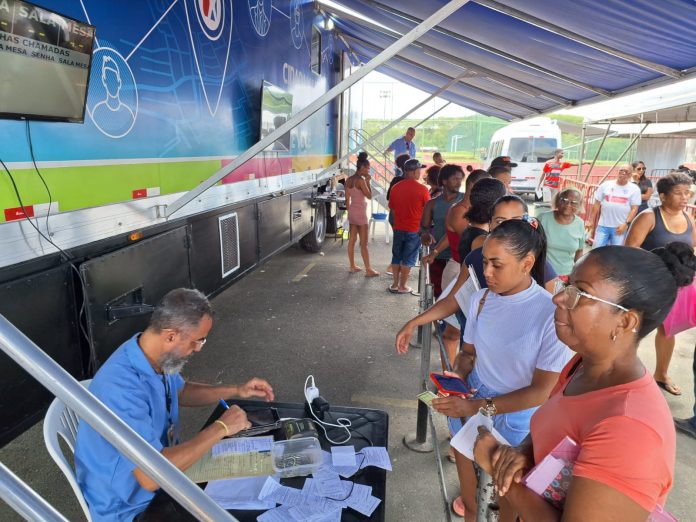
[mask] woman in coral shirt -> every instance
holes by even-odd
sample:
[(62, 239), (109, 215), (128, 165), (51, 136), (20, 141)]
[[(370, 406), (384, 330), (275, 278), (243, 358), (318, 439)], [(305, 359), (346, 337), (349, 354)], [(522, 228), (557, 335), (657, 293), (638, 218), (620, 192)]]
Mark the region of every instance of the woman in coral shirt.
[[(493, 476), (504, 502), (510, 503), (525, 521), (601, 521), (645, 522), (651, 512), (664, 505), (673, 482), (675, 457), (675, 429), (668, 406), (654, 380), (637, 356), (637, 343), (663, 321), (675, 299), (678, 286), (684, 278), (693, 278), (694, 270), (680, 262), (668, 247), (651, 252), (619, 246), (595, 249), (577, 263), (570, 277), (570, 285), (554, 297), (556, 330), (559, 339), (577, 353), (564, 370), (551, 396), (532, 417), (530, 436), (517, 448), (499, 445), (489, 433), (481, 429), (475, 452), (476, 462)], [(580, 446), (562, 511), (520, 483), (525, 473), (554, 449), (567, 435)]]

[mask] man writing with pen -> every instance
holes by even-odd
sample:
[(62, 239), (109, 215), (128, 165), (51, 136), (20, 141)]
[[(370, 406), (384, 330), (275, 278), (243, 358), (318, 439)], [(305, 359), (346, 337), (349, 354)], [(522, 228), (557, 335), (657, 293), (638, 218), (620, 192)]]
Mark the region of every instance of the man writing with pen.
[[(193, 354), (201, 350), (213, 325), (213, 309), (200, 291), (180, 288), (169, 292), (155, 309), (146, 330), (134, 336), (119, 347), (98, 371), (90, 385), (90, 391), (125, 422), (181, 470), (186, 470), (223, 438), (251, 427), (244, 411), (237, 406), (231, 406), (216, 420), (187, 442), (178, 442), (179, 405), (192, 407), (214, 405), (222, 399), (259, 397), (269, 401), (274, 399), (273, 390), (266, 380), (255, 378), (242, 385), (222, 385), (216, 386), (184, 381), (179, 372)], [(135, 520), (147, 507), (159, 486), (119, 452), (85, 422), (81, 421), (78, 430), (75, 455), (76, 476), (94, 520), (107, 521)]]

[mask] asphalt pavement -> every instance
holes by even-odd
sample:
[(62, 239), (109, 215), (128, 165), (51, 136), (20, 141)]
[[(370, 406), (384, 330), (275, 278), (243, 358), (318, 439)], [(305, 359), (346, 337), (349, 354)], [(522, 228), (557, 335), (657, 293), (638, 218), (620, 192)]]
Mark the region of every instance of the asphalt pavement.
[[(394, 336), (403, 323), (418, 312), (418, 298), (411, 295), (395, 295), (387, 291), (390, 280), (384, 273), (390, 258), (390, 245), (385, 244), (383, 234), (378, 230), (377, 238), (369, 243), (373, 266), (384, 274), (376, 278), (365, 278), (362, 273), (348, 274), (346, 243), (329, 238), (320, 254), (308, 254), (296, 246), (288, 249), (213, 299), (216, 314), (214, 326), (205, 348), (194, 357), (183, 371), (187, 379), (211, 383), (236, 383), (255, 376), (263, 377), (271, 381), (279, 401), (302, 402), (305, 378), (312, 373), (322, 396), (332, 404), (382, 409), (390, 413), (389, 450), (394, 470), (388, 474), (386, 505), (387, 520), (413, 522), (445, 520), (445, 507), (439, 483), (434, 453), (416, 453), (403, 446), (402, 437), (415, 431), (421, 350), (413, 349), (406, 355), (395, 354)], [(45, 450), (40, 423), (0, 450), (0, 459), (71, 521), (83, 520), (81, 511), (66, 481)], [(696, 440), (679, 434), (675, 483), (667, 506), (681, 521), (696, 520), (696, 499), (691, 492), (696, 482)], [(696, 331), (679, 335), (671, 373), (685, 393), (680, 397), (666, 396), (674, 416), (689, 416), (693, 404), (691, 363)], [(210, 408), (182, 409), (183, 438), (196, 432), (210, 413)], [(457, 479), (454, 465), (443, 459), (448, 498), (456, 496)], [(652, 335), (641, 344), (640, 354), (649, 369), (655, 364)], [(439, 415), (436, 421), (440, 454), (446, 455), (446, 428)], [(8, 521), (21, 519), (0, 501), (0, 520)], [(430, 367), (439, 368), (436, 346), (434, 342)], [(413, 270), (413, 287), (417, 285), (417, 270)]]

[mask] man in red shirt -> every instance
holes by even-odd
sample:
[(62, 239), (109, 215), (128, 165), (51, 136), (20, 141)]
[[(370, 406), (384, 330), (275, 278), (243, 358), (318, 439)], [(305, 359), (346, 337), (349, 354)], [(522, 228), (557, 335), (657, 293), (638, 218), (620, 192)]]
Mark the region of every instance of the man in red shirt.
[(543, 201), (550, 203), (553, 208), (555, 199), (560, 190), (560, 176), (563, 170), (579, 165), (563, 161), (564, 153), (563, 149), (556, 149), (554, 153), (554, 157), (546, 162), (543, 168), (543, 175), (540, 180), (540, 184), (537, 188), (537, 194), (543, 180)]
[(394, 219), (394, 239), (392, 249), (393, 284), (389, 287), (389, 291), (396, 293), (410, 293), (412, 289), (407, 286), (408, 278), (412, 267), (416, 264), (420, 242), (419, 229), (423, 210), (430, 197), (427, 187), (418, 181), (420, 169), (424, 167), (418, 160), (412, 159), (404, 162), (403, 175), (404, 181), (392, 187), (389, 202), (389, 208), (393, 211)]

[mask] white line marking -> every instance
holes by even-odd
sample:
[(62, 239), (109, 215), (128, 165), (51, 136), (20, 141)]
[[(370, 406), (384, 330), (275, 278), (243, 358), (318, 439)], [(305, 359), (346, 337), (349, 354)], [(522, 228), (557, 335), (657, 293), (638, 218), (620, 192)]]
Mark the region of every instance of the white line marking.
[(292, 280), (292, 282), (300, 282), (316, 264), (316, 262), (311, 262), (298, 274)]
[(136, 45), (124, 60), (128, 62), (130, 58), (145, 40), (159, 24), (169, 12), (178, 2), (178, 0), (174, 0), (174, 1), (167, 9), (152, 27), (145, 35)]

